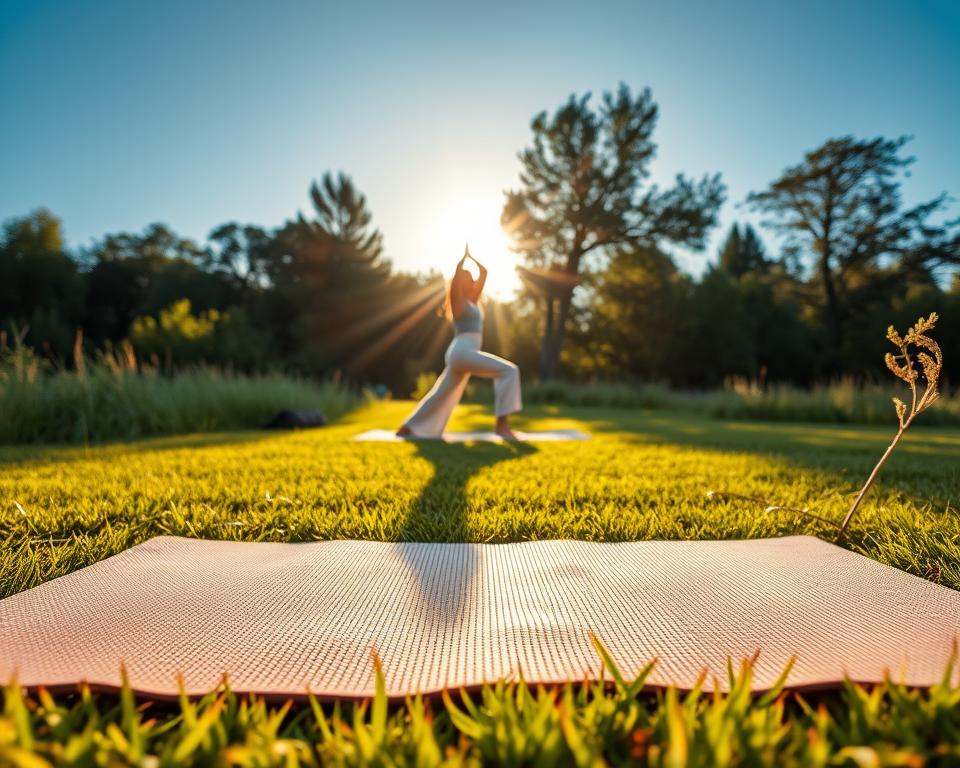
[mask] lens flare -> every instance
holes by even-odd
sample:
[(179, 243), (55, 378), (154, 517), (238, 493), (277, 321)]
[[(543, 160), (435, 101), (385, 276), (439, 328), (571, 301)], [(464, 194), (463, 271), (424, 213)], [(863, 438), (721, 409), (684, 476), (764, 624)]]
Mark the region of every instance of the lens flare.
[(457, 261), (463, 253), (465, 243), (469, 243), (470, 253), (488, 268), (486, 291), (493, 298), (502, 301), (510, 300), (520, 285), (515, 269), (518, 263), (518, 256), (510, 250), (510, 240), (500, 226), (502, 199), (495, 194), (487, 198), (478, 196), (454, 198), (438, 215), (426, 238), (427, 253), (432, 264), (449, 278)]

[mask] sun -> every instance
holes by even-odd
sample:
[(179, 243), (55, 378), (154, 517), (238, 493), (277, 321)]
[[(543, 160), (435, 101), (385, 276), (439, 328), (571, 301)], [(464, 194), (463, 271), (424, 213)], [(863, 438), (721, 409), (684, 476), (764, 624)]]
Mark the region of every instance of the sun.
[(439, 270), (448, 278), (452, 275), (457, 260), (462, 256), (465, 243), (469, 243), (470, 253), (488, 268), (488, 275), (485, 292), (495, 299), (502, 301), (510, 300), (520, 285), (515, 268), (518, 263), (517, 255), (511, 251), (509, 239), (500, 226), (500, 216), (502, 209), (502, 200), (499, 195), (492, 195), (488, 198), (479, 196), (466, 196), (455, 198), (439, 212), (429, 231), (427, 239), (427, 254), (430, 264)]

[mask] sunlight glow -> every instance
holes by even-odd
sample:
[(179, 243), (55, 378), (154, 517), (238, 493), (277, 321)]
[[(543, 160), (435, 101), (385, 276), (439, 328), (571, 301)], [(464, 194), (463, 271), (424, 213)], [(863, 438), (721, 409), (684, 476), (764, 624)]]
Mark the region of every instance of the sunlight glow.
[(488, 268), (486, 291), (492, 298), (503, 301), (511, 299), (520, 285), (515, 269), (518, 263), (518, 256), (509, 249), (510, 241), (500, 226), (500, 218), (503, 202), (499, 193), (487, 197), (465, 195), (452, 198), (448, 206), (440, 211), (426, 235), (426, 251), (431, 265), (443, 273), (448, 280), (452, 275), (457, 261), (462, 256), (465, 243), (469, 243), (471, 253)]

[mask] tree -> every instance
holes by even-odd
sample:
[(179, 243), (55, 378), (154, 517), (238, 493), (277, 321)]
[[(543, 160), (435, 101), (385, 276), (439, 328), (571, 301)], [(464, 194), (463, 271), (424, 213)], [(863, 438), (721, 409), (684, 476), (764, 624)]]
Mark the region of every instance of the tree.
[(716, 386), (729, 376), (749, 376), (753, 371), (756, 354), (755, 338), (751, 332), (751, 322), (739, 282), (726, 272), (711, 266), (693, 287), (688, 304), (688, 310), (683, 319), (677, 353), (678, 361), (674, 381), (693, 386)]
[(206, 251), (204, 255), (204, 265), (207, 269), (223, 273), (236, 288), (242, 299), (246, 300), (251, 293), (267, 284), (270, 271), (271, 251), (273, 244), (273, 239), (269, 233), (259, 226), (251, 225), (242, 225), (231, 222), (219, 226), (211, 232), (208, 239), (216, 244), (216, 248)]
[(335, 182), (330, 172), (322, 178), (322, 186), (313, 181), (309, 190), (316, 218), (309, 220), (299, 213), (295, 220), (288, 222), (277, 232), (276, 243), (279, 250), (275, 255), (272, 264), (271, 279), (296, 283), (310, 282), (328, 287), (343, 282), (361, 267), (385, 277), (389, 270), (389, 264), (382, 260), (382, 234), (372, 226), (372, 215), (368, 209), (365, 196), (357, 191), (350, 177), (340, 172)]
[(189, 299), (182, 299), (159, 311), (157, 318), (149, 315), (135, 318), (130, 327), (130, 341), (137, 352), (142, 356), (164, 360), (169, 368), (213, 359), (215, 352), (215, 332), (221, 317), (216, 309), (193, 315)]
[(201, 311), (228, 306), (231, 301), (230, 288), (219, 274), (205, 271), (199, 266), (209, 259), (204, 249), (191, 240), (179, 236), (163, 224), (151, 224), (142, 234), (120, 233), (107, 236), (85, 256), (91, 265), (86, 278), (87, 285), (84, 328), (95, 341), (117, 341), (125, 337), (134, 319), (139, 316), (154, 315), (180, 299), (189, 299), (194, 308)]
[(763, 271), (768, 265), (763, 246), (753, 227), (749, 224), (745, 225), (742, 234), (738, 224), (734, 223), (720, 251), (719, 258), (719, 264), (720, 268), (737, 277), (753, 271)]
[(769, 216), (765, 224), (787, 235), (786, 250), (796, 254), (812, 268), (822, 294), (826, 322), (831, 333), (835, 354), (841, 349), (852, 306), (851, 290), (863, 281), (865, 275), (882, 267), (895, 278), (916, 276), (947, 264), (960, 264), (960, 222), (934, 224), (929, 219), (944, 208), (947, 199), (945, 194), (911, 208), (902, 209), (899, 176), (914, 160), (900, 155), (907, 138), (859, 140), (849, 136), (830, 140), (807, 154), (801, 163), (788, 169), (764, 191), (752, 192), (747, 199), (748, 206)]
[(623, 83), (615, 94), (605, 92), (598, 110), (590, 108), (590, 94), (571, 98), (550, 117), (543, 111), (532, 120), (533, 144), (520, 153), (522, 188), (507, 192), (501, 223), (514, 240), (514, 246), (530, 266), (555, 277), (551, 290), (543, 295), (546, 317), (540, 359), (541, 378), (555, 377), (573, 297), (584, 260), (593, 254), (599, 259), (621, 246), (655, 247), (665, 242), (697, 249), (703, 248), (705, 234), (714, 223), (725, 192), (719, 176), (706, 176), (697, 183), (679, 174), (674, 187), (662, 190), (656, 185), (647, 185), (649, 165), (657, 150), (652, 137), (659, 111), (647, 88), (635, 97)]
[(747, 272), (739, 277), (739, 292), (748, 322), (739, 332), (750, 338), (755, 357), (750, 367), (749, 375), (761, 381), (789, 381), (799, 384), (806, 384), (819, 375), (817, 348), (822, 347), (816, 336), (822, 329), (817, 323), (808, 324), (804, 322), (802, 297), (809, 293), (807, 287), (784, 270), (783, 265), (769, 264), (764, 270)]
[(83, 300), (83, 286), (76, 262), (66, 253), (63, 246), (60, 221), (47, 210), (40, 209), (28, 215), (5, 222), (0, 238), (0, 331), (10, 332), (15, 326), (19, 331), (27, 330), (26, 341), (38, 348), (49, 348), (50, 352), (64, 356), (69, 351)]
[(604, 272), (596, 276), (589, 314), (587, 334), (582, 335), (575, 331), (571, 334), (580, 349), (580, 366), (586, 373), (653, 381), (665, 381), (672, 378), (676, 362), (675, 351), (684, 316), (687, 312), (691, 280), (680, 271), (669, 256), (653, 247), (620, 248), (611, 258)]
[(356, 339), (348, 343), (347, 332), (388, 307), (383, 292), (390, 275), (390, 264), (382, 258), (382, 235), (373, 225), (365, 196), (358, 191), (349, 177), (341, 173), (335, 178), (327, 172), (319, 185), (315, 182), (309, 187), (315, 218), (307, 219), (301, 213), (276, 233), (270, 275), (274, 288), (270, 309), (277, 333), (288, 351), (297, 351), (307, 369), (320, 370), (348, 363), (347, 354), (356, 351)]
[(382, 236), (379, 230), (372, 227), (372, 215), (368, 209), (365, 196), (357, 191), (350, 177), (340, 172), (335, 183), (329, 171), (323, 176), (321, 189), (315, 181), (311, 186), (310, 194), (317, 218), (311, 222), (306, 221), (301, 214), (297, 216), (300, 225), (310, 231), (319, 243), (329, 238), (332, 246), (325, 255), (332, 263), (334, 268), (339, 268), (348, 263), (373, 265), (382, 255)]

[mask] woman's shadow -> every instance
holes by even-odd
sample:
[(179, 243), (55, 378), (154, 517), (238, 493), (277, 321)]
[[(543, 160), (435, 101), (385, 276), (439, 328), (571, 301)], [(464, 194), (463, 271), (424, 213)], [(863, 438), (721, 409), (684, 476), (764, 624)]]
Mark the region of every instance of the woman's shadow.
[[(481, 568), (479, 545), (453, 546), (449, 544), (469, 541), (469, 503), (467, 487), (471, 478), (484, 468), (532, 455), (537, 449), (529, 443), (497, 443), (489, 442), (453, 443), (431, 440), (414, 441), (419, 455), (434, 464), (434, 475), (410, 507), (398, 533), (398, 549), (418, 587), (421, 613), (425, 622), (439, 629), (455, 624), (472, 605), (471, 588)], [(424, 542), (440, 542), (428, 546)]]

